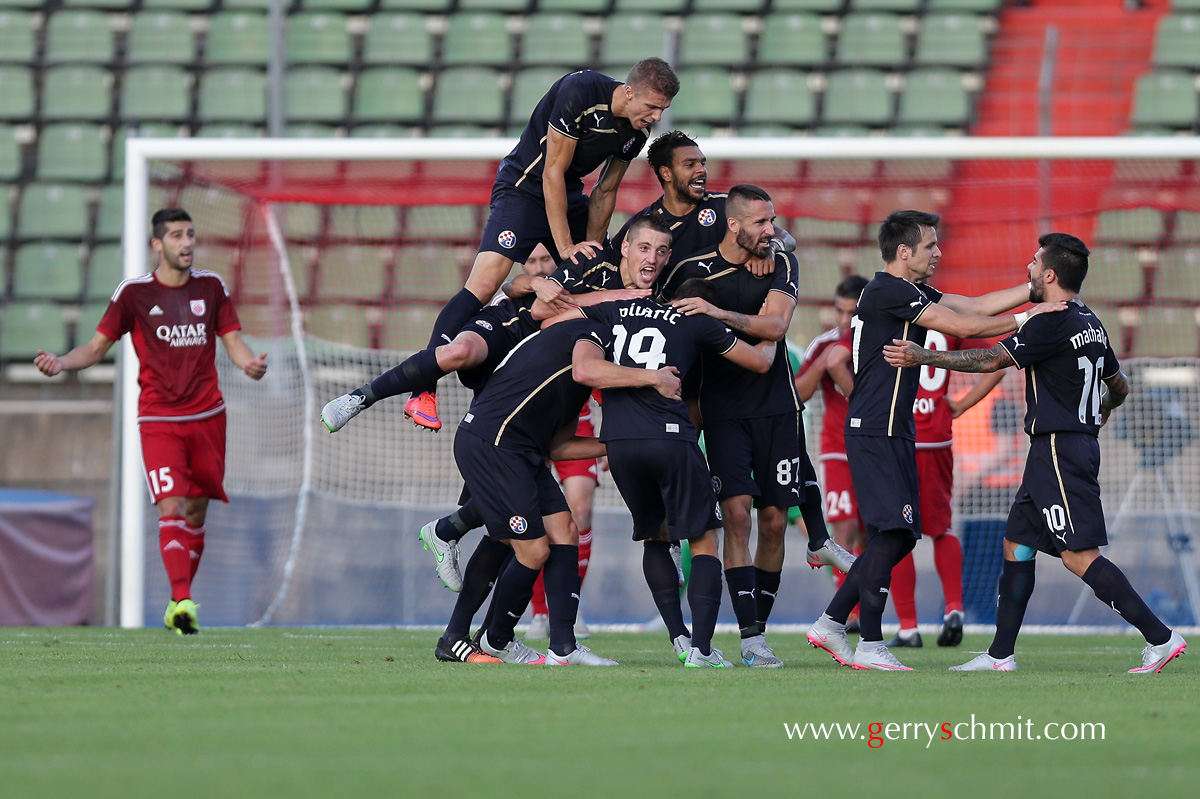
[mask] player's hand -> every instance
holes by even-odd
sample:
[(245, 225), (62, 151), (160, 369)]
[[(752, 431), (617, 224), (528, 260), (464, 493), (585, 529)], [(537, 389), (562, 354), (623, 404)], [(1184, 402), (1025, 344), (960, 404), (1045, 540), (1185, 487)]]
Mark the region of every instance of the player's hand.
[(655, 386), (656, 391), (666, 398), (676, 400), (681, 400), (681, 381), (678, 376), (678, 370), (672, 366), (667, 366), (656, 370), (658, 375)]
[(268, 353), (264, 352), (243, 366), (243, 371), (246, 375), (255, 380), (259, 380), (267, 373), (267, 359)]
[(567, 290), (555, 280), (542, 276), (531, 279), (531, 285), (538, 299), (548, 305), (555, 314), (564, 312), (576, 306)]
[(714, 306), (705, 300), (697, 297), (688, 297), (670, 301), (670, 304), (685, 315), (705, 314), (709, 315), (713, 315)]
[(650, 289), (619, 289), (610, 291), (613, 301), (624, 300), (630, 300), (643, 298), (651, 295)]
[(601, 247), (600, 243), (592, 240), (587, 240), (572, 245), (564, 251), (560, 251), (561, 260), (570, 260), (577, 264), (581, 261), (578, 257), (581, 253), (585, 259), (593, 258), (600, 251)]
[(1029, 317), (1042, 313), (1055, 312), (1066, 310), (1067, 303), (1060, 301), (1054, 302), (1045, 302), (1034, 305), (1027, 313)]
[(888, 364), (895, 367), (912, 367), (921, 365), (920, 354), (923, 348), (911, 341), (894, 339), (892, 345), (885, 345), (883, 349), (884, 357)]
[(61, 360), (54, 354), (39, 350), (37, 355), (34, 360), (34, 363), (41, 373), (47, 376), (52, 377), (63, 371), (63, 366)]
[(756, 277), (764, 277), (773, 273), (775, 269), (775, 253), (773, 250), (768, 257), (764, 258), (753, 257), (743, 265), (744, 267)]
[(610, 470), (609, 462), (607, 456), (603, 456), (597, 459), (597, 464), (600, 471), (606, 472)]
[(944, 399), (951, 413), (952, 419), (958, 419), (966, 409), (962, 401), (947, 397)]

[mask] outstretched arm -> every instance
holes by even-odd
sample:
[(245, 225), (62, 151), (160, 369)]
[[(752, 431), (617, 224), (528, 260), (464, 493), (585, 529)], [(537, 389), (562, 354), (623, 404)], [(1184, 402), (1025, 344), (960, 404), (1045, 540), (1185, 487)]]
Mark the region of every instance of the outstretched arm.
[(781, 342), (785, 336), (796, 306), (796, 300), (781, 291), (771, 291), (758, 314), (749, 315), (721, 309), (698, 297), (690, 297), (671, 301), (671, 305), (688, 316), (701, 313), (711, 316), (732, 329), (756, 338)]
[(909, 367), (926, 365), (964, 372), (992, 372), (1015, 365), (1010, 354), (1000, 343), (989, 350), (981, 349), (972, 349), (956, 351), (940, 351), (923, 348), (910, 341), (894, 339), (893, 344), (884, 346), (884, 357), (889, 364), (896, 367)]
[(1015, 315), (995, 316), (962, 314), (941, 303), (929, 304), (916, 321), (920, 326), (960, 338), (988, 338), (1007, 334), (1016, 331), (1028, 318), (1040, 313), (1061, 311), (1066, 309), (1065, 302), (1045, 302), (1034, 306), (1027, 312)]
[(111, 347), (114, 341), (101, 333), (96, 332), (90, 341), (73, 349), (61, 357), (44, 351), (40, 350), (35, 358), (34, 363), (42, 374), (52, 377), (63, 371), (74, 371), (87, 368), (99, 362)]
[(939, 304), (961, 314), (988, 316), (994, 316), (1029, 302), (1029, 283), (975, 297), (950, 294), (944, 294)]
[(220, 337), (232, 362), (246, 374), (250, 379), (259, 380), (264, 376), (267, 370), (267, 352), (255, 356), (241, 336), (239, 331), (235, 330)]
[[(575, 306), (582, 307), (594, 305), (604, 302), (637, 299), (647, 297), (652, 293), (647, 289), (615, 289), (611, 290), (602, 290), (579, 295), (570, 295)], [(547, 319), (562, 312), (559, 308), (551, 306), (539, 299), (535, 302), (530, 311), (533, 319), (539, 321)], [(568, 305), (563, 308), (569, 310)]]

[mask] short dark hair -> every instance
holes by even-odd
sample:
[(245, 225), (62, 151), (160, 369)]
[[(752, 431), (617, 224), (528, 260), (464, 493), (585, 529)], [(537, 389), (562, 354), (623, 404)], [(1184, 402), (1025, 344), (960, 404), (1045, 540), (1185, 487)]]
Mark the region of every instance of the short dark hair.
[(628, 74), (625, 83), (635, 89), (644, 88), (657, 92), (668, 98), (675, 98), (680, 88), (679, 79), (669, 63), (660, 58), (652, 57), (641, 60), (635, 64)]
[(899, 246), (904, 244), (914, 251), (921, 242), (923, 228), (936, 228), (940, 222), (941, 217), (936, 214), (913, 210), (897, 210), (890, 213), (881, 224), (878, 233), (878, 241), (883, 262), (889, 263), (895, 260)]
[(689, 278), (676, 291), (672, 299), (693, 298), (691, 297), (702, 299), (715, 306), (720, 307), (720, 292), (714, 284), (703, 278)]
[(673, 239), (673, 233), (670, 227), (662, 216), (657, 213), (651, 213), (636, 218), (630, 224), (625, 236), (625, 241), (630, 241), (638, 230), (645, 228), (650, 228), (666, 235), (669, 239)]
[(751, 184), (737, 184), (728, 190), (726, 202), (726, 217), (738, 217), (745, 213), (745, 208), (751, 202), (757, 201), (772, 202), (770, 195), (761, 187)]
[(673, 164), (674, 151), (683, 147), (698, 147), (697, 143), (681, 131), (675, 130), (657, 136), (647, 149), (647, 159), (661, 185), (666, 185), (659, 172), (660, 167), (670, 168)]
[(160, 209), (153, 214), (151, 221), (152, 235), (152, 239), (160, 239), (165, 235), (167, 228), (167, 224), (173, 222), (191, 222), (193, 221), (189, 214), (183, 209), (170, 207)]
[(1054, 232), (1042, 235), (1037, 241), (1042, 249), (1042, 267), (1055, 271), (1060, 286), (1067, 291), (1078, 293), (1088, 272), (1090, 251), (1083, 241), (1070, 234)]
[(835, 290), (835, 297), (858, 300), (869, 281), (864, 277), (856, 274), (852, 274), (845, 277), (839, 282)]

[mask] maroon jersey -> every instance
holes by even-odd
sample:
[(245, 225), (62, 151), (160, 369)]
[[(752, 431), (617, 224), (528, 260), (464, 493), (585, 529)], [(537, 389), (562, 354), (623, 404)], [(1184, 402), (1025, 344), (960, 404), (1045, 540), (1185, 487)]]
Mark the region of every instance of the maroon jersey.
[[(923, 449), (950, 447), (952, 443), (952, 414), (947, 401), (949, 386), (949, 375), (946, 369), (927, 366), (921, 366), (917, 394), (914, 404), (913, 412), (916, 428), (916, 448)], [(934, 330), (928, 330), (925, 343), (926, 348), (944, 352), (978, 348), (990, 348), (989, 342), (977, 339), (959, 339)]]
[[(824, 412), (820, 443), (820, 455), (845, 454), (844, 432), (845, 420), (848, 408), (848, 399), (841, 392), (827, 372), (820, 380), (820, 386), (824, 403)], [(834, 328), (818, 336), (812, 341), (805, 353), (804, 361), (796, 376), (805, 374), (812, 365), (829, 347), (839, 343), (849, 348), (852, 340), (852, 331), (848, 330), (843, 334)]]
[(215, 415), (224, 409), (215, 364), (216, 338), (242, 328), (223, 280), (214, 272), (192, 269), (190, 279), (180, 287), (165, 286), (151, 273), (123, 281), (116, 290), (104, 315), (96, 327), (99, 332), (115, 341), (128, 332), (139, 359), (139, 421), (187, 421)]

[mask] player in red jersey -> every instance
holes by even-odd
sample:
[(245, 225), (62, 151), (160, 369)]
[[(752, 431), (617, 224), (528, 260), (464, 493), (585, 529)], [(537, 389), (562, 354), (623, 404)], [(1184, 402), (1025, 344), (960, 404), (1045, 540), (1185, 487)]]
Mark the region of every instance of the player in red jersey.
[(40, 350), (34, 362), (43, 375), (53, 376), (65, 370), (82, 370), (99, 362), (119, 337), (129, 332), (139, 360), (139, 427), (148, 486), (159, 513), (160, 552), (171, 584), (172, 597), (164, 617), (164, 625), (182, 635), (199, 632), (196, 607), (189, 591), (204, 548), (205, 520), (209, 498), (229, 501), (223, 489), (226, 421), (215, 363), (215, 342), (219, 336), (234, 364), (255, 381), (266, 373), (266, 352), (256, 357), (238, 333), (241, 326), (222, 278), (214, 272), (192, 269), (195, 230), (190, 216), (180, 208), (164, 208), (153, 214), (151, 245), (158, 261), (153, 272), (123, 281), (117, 288), (91, 340), (60, 357)]

